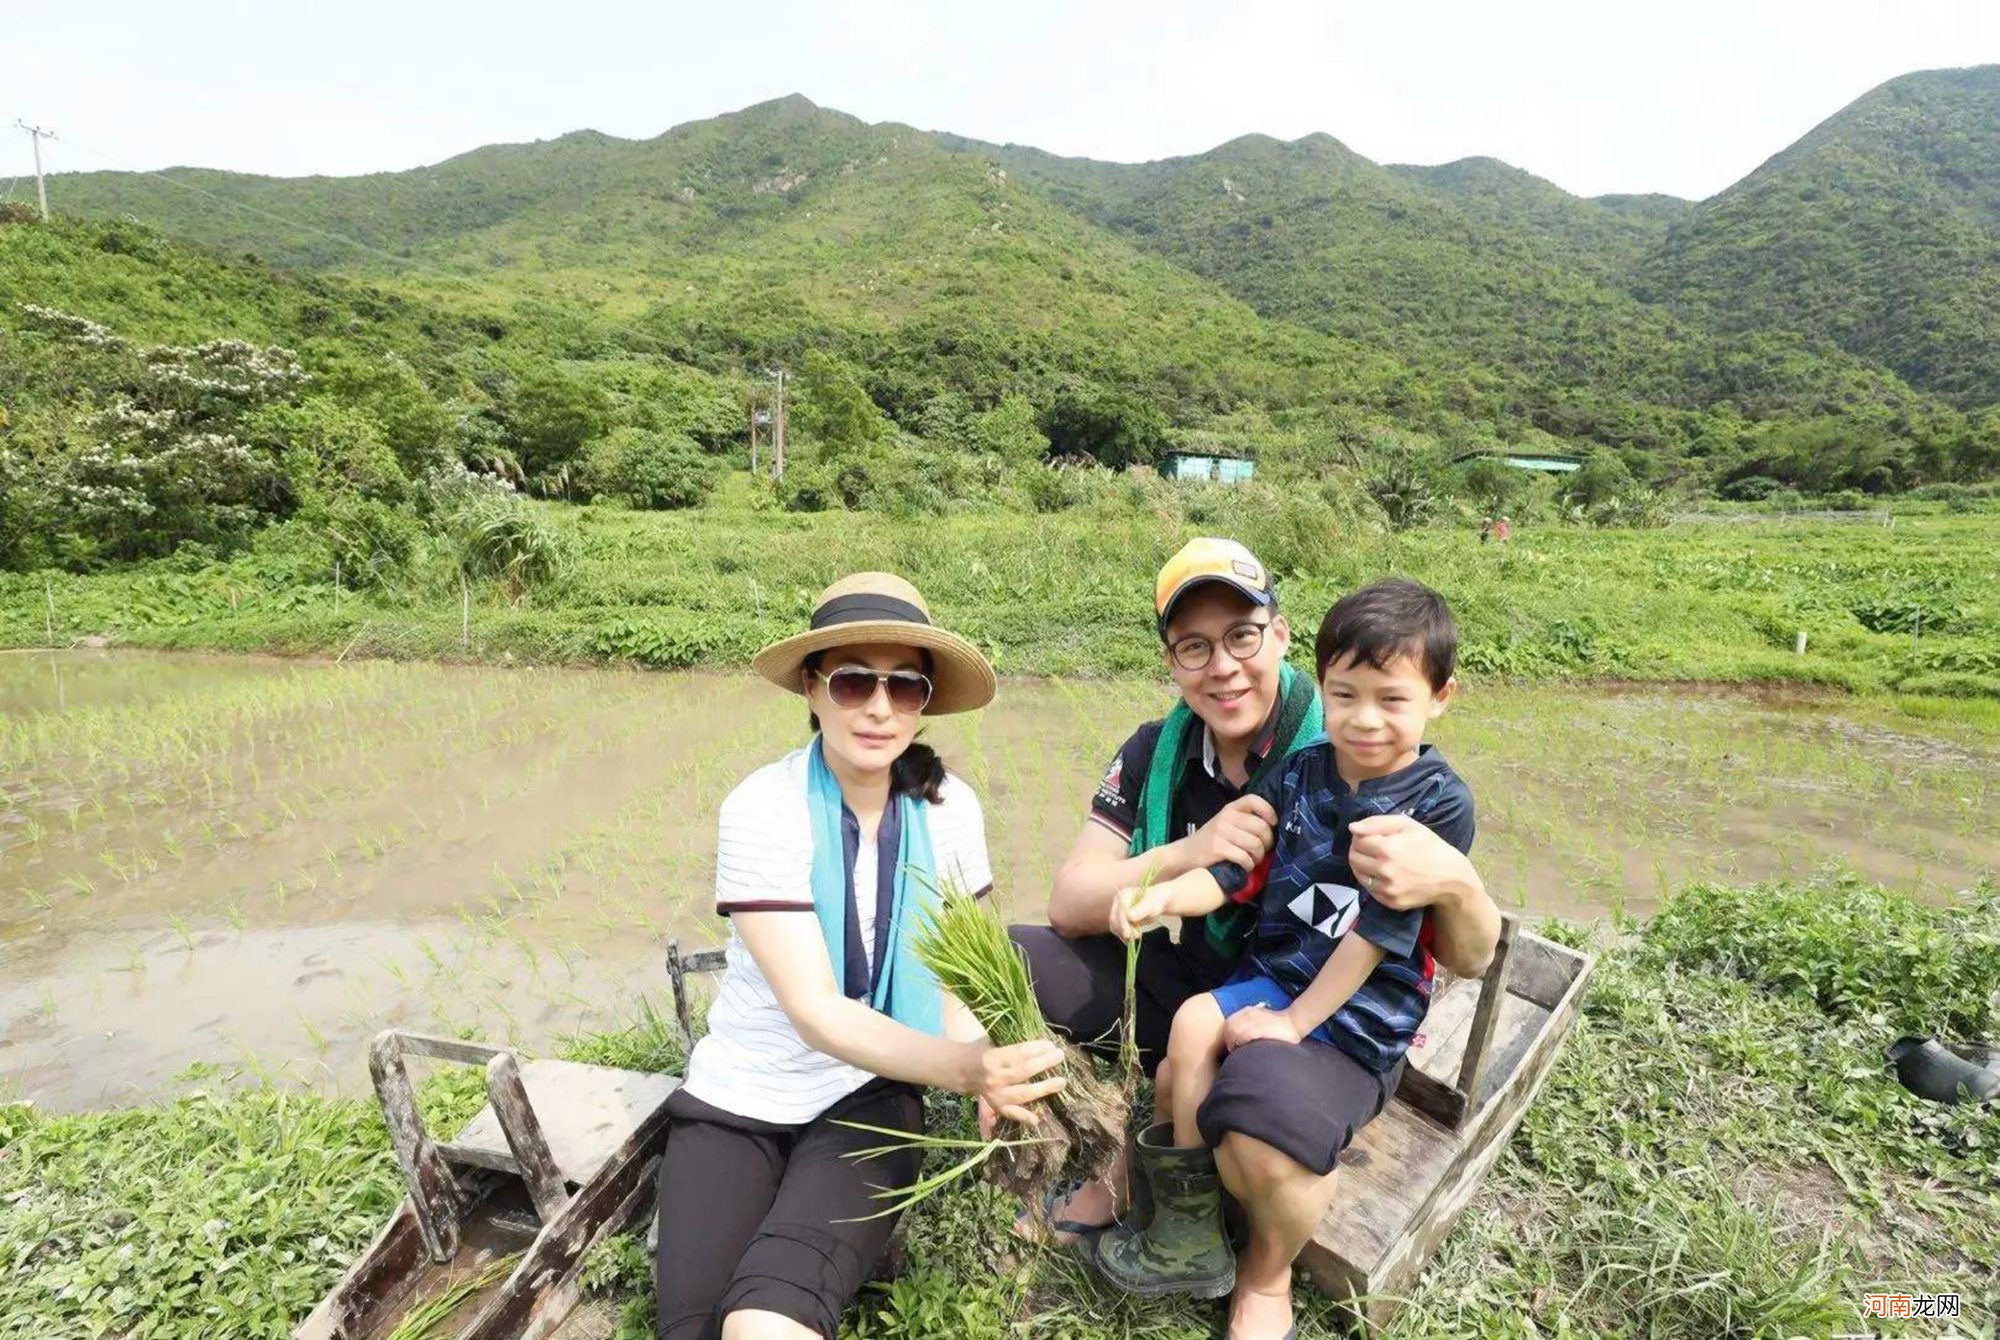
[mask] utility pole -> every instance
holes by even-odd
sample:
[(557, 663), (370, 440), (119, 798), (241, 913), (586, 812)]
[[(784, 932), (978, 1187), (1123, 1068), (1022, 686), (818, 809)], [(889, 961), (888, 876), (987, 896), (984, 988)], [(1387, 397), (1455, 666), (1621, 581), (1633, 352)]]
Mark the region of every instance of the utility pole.
[(41, 216), (44, 221), (48, 221), (49, 213), (39, 145), (42, 138), (56, 139), (53, 132), (29, 125), (17, 118), (17, 127), (29, 134), (32, 142), (38, 199)]
[(773, 413), (773, 441), (776, 478), (782, 479), (785, 471), (786, 421), (784, 393), (785, 370), (781, 367), (775, 370), (776, 390), (776, 402)]
[(759, 468), (759, 451), (757, 395), (753, 386), (747, 397), (749, 428), (749, 441), (752, 475), (757, 475)]

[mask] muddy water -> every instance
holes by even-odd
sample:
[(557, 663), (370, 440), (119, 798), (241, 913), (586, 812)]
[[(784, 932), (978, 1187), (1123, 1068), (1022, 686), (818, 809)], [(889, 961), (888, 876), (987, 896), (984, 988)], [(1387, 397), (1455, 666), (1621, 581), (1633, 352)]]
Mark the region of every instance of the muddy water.
[[(473, 1030), (534, 1045), (622, 1021), (661, 987), (664, 943), (714, 943), (723, 929), (708, 908), (714, 810), (734, 780), (802, 738), (800, 703), (748, 677), (460, 668), (81, 653), (0, 656), (0, 1089), (58, 1109), (124, 1103), (172, 1090), (192, 1065), (246, 1069), (326, 1088), (361, 1088), (366, 1038), (383, 1025)], [(1666, 690), (1486, 689), (1467, 694), (1436, 733), (1480, 801), (1479, 862), (1502, 903), (1540, 914), (1646, 913), (1664, 890), (1693, 878), (1760, 879), (1841, 861), (1872, 879), (1933, 892), (1961, 886), (2000, 864), (2000, 740), (1916, 731), (1828, 701)], [(1104, 764), (1131, 725), (1165, 709), (1164, 690), (1146, 682), (1012, 682), (989, 711), (935, 724), (930, 737), (982, 793), (1002, 899), (1019, 915), (1035, 916)]]

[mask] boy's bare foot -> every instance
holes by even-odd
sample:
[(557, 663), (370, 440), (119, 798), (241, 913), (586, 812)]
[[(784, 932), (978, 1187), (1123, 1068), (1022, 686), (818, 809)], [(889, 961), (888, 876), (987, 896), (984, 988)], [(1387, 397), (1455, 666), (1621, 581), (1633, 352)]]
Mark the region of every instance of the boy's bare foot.
[(1047, 1227), (1038, 1226), (1025, 1206), (1015, 1220), (1014, 1230), (1017, 1235), (1031, 1240), (1041, 1237), (1063, 1247), (1075, 1246), (1088, 1232), (1107, 1227), (1115, 1221), (1119, 1210), (1110, 1189), (1102, 1180), (1092, 1180), (1075, 1187), (1065, 1195), (1059, 1192), (1050, 1200)]
[(1267, 1292), (1240, 1286), (1231, 1297), (1227, 1340), (1291, 1340), (1294, 1335), (1292, 1297), (1289, 1287), (1282, 1292)]

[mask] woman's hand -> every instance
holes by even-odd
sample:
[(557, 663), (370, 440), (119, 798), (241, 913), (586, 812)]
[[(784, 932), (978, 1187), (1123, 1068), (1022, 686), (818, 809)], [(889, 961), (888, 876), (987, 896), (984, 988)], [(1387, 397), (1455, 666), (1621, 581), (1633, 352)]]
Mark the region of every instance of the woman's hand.
[(1065, 1088), (1067, 1080), (1061, 1075), (1038, 1078), (1064, 1062), (1063, 1051), (1055, 1042), (1043, 1039), (1003, 1047), (976, 1046), (969, 1090), (977, 1096), (982, 1134), (990, 1135), (993, 1114), (1031, 1126), (1038, 1124), (1041, 1116), (1030, 1105)]
[(1415, 819), (1404, 815), (1379, 815), (1355, 821), (1350, 827), (1349, 864), (1370, 896), (1391, 910), (1408, 911), (1456, 900), (1462, 892), (1480, 887), (1470, 859)]
[(1167, 910), (1172, 892), (1172, 881), (1159, 881), (1145, 888), (1125, 888), (1113, 897), (1109, 919), (1109, 929), (1112, 934), (1127, 942), (1138, 938), (1159, 923)]

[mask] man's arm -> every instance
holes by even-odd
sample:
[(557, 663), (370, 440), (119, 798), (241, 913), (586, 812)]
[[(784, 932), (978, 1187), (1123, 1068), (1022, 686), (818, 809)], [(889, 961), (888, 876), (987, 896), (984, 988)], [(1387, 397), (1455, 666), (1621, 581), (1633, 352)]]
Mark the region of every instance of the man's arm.
[(1077, 937), (1108, 932), (1112, 903), (1120, 890), (1140, 886), (1151, 872), (1154, 881), (1167, 880), (1226, 860), (1248, 871), (1270, 850), (1276, 812), (1258, 796), (1244, 796), (1231, 803), (1195, 833), (1137, 856), (1128, 855), (1129, 841), (1095, 819), (1087, 821), (1057, 875), (1049, 905), (1049, 923), (1063, 936)]
[(1438, 962), (1458, 976), (1480, 977), (1492, 961), (1501, 928), (1500, 915), (1470, 859), (1413, 817), (1386, 814), (1354, 822), (1348, 862), (1370, 895), (1385, 906), (1396, 910), (1431, 909), (1435, 931), (1433, 950)]

